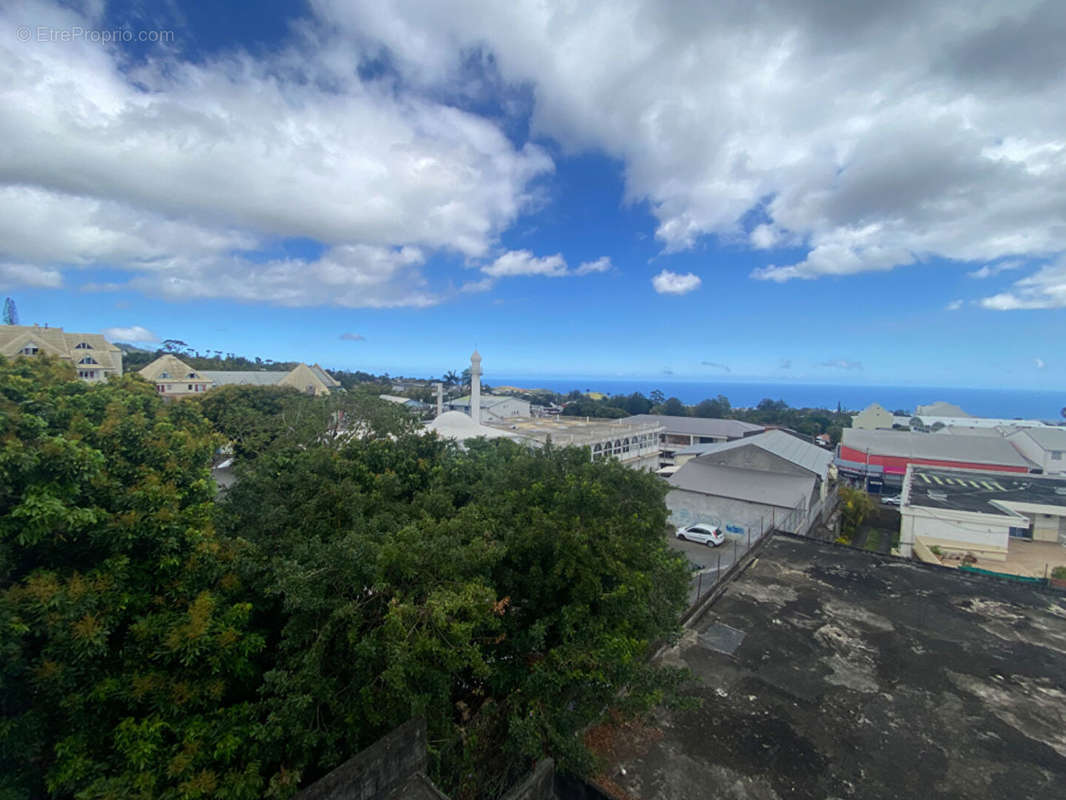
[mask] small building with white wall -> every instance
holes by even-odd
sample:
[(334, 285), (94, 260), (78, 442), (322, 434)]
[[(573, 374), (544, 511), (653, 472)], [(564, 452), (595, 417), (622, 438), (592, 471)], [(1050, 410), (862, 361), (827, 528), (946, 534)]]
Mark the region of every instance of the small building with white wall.
[(899, 553), (909, 557), (917, 546), (935, 547), (945, 552), (970, 553), (982, 560), (1006, 562), (1012, 541), (1041, 542), (1066, 546), (1066, 478), (1060, 477), (912, 465), (908, 467), (902, 493)]
[(1023, 455), (1035, 464), (1046, 474), (1066, 473), (1066, 428), (1058, 427), (1032, 427), (1022, 429), (1007, 437), (1013, 446)]

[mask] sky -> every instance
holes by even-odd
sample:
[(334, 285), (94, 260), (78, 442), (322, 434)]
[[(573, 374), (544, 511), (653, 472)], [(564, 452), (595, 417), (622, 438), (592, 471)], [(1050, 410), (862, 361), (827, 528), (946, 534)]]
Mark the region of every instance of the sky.
[(1036, 2), (729, 0), (461, 0), (428, 4), (414, 0), (16, 3), (0, 7), (0, 295), (15, 298), (23, 324), (44, 323), (146, 346), (177, 338), (195, 348), (417, 377), (463, 369), (476, 345), (488, 380), (498, 376), (670, 377), (674, 379), (1066, 389), (1066, 121), (1066, 2)]

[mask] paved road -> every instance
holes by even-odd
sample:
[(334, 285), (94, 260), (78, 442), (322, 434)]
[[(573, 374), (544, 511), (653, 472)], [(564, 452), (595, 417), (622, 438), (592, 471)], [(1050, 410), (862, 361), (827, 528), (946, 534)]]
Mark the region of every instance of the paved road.
[(688, 601), (692, 604), (696, 602), (698, 594), (706, 593), (715, 583), (720, 570), (723, 574), (732, 566), (735, 557), (740, 558), (746, 550), (746, 538), (740, 535), (726, 534), (726, 542), (718, 548), (692, 542), (679, 540), (673, 535), (669, 536), (669, 547), (682, 554), (692, 564), (699, 565), (699, 569), (693, 568)]

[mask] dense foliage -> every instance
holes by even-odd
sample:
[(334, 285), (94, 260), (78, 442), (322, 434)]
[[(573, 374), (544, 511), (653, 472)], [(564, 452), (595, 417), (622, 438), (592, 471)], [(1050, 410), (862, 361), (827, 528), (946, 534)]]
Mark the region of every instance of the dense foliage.
[[(167, 406), (136, 377), (88, 387), (54, 364), (37, 360), (0, 365), (0, 646), (0, 792), (12, 797), (286, 797), (416, 713), (428, 719), (435, 780), (457, 798), (491, 797), (540, 755), (551, 754), (572, 770), (588, 765), (577, 733), (610, 707), (644, 708), (674, 691), (679, 676), (647, 663), (650, 643), (674, 636), (687, 582), (686, 570), (665, 546), (663, 488), (653, 476), (589, 459), (582, 450), (527, 450), (507, 441), (477, 442), (465, 451), (418, 432), (403, 410), (362, 393), (325, 397), (233, 391)], [(218, 504), (205, 467), (220, 442), (200, 408), (248, 454), (238, 461), (239, 480)], [(261, 425), (247, 429), (252, 412), (262, 415)]]

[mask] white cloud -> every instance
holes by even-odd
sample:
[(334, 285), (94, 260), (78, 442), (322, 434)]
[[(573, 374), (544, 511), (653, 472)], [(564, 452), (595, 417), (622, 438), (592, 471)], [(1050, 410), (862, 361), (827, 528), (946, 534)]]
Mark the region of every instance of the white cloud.
[(962, 299), (957, 299), (948, 303), (945, 310), (951, 311), (955, 311), (961, 309), (964, 303)]
[(1047, 309), (1066, 308), (1066, 256), (1057, 261), (1044, 266), (1031, 275), (1016, 281), (1008, 291), (984, 298), (979, 302), (983, 307), (994, 310)]
[(62, 284), (62, 275), (58, 270), (22, 263), (0, 263), (0, 289), (23, 287), (48, 288), (59, 288)]
[[(569, 269), (566, 261), (561, 254), (542, 257), (538, 257), (528, 250), (506, 251), (491, 263), (481, 267), (481, 271), (492, 278), (527, 276), (557, 277), (580, 276), (605, 272), (610, 270), (612, 266), (609, 257), (602, 257), (594, 261), (581, 263), (576, 269)], [(461, 291), (481, 291), (492, 287), (493, 283), (483, 280), (478, 282), (464, 285)]]
[(340, 335), (341, 340), (357, 342), (361, 342), (366, 340), (366, 337), (360, 334), (355, 333), (351, 332), (346, 332)]
[(102, 335), (110, 341), (139, 344), (147, 344), (156, 343), (160, 340), (153, 332), (141, 326), (136, 325), (129, 327), (115, 327), (107, 328), (102, 331)]
[[(806, 248), (805, 257), (759, 270), (755, 277), (780, 281), (890, 269), (939, 257), (967, 262), (1048, 256), (1066, 249), (1061, 213), (1066, 201), (1066, 142), (1058, 110), (1066, 52), (1060, 44), (1066, 25), (1066, 5), (1035, 0), (994, 0), (969, 7), (965, 15), (951, 2), (908, 2), (905, 9), (872, 0), (841, 4), (802, 0), (785, 4), (665, 3), (648, 0), (592, 0), (579, 4), (534, 0), (476, 0), (430, 7), (419, 0), (360, 2), (316, 0), (316, 11), (353, 35), (383, 41), (404, 76), (417, 85), (460, 86), (460, 54), (489, 51), (503, 81), (534, 87), (533, 129), (572, 150), (598, 149), (623, 162), (627, 201), (647, 201), (658, 222), (657, 234), (667, 251), (689, 248), (710, 233), (765, 249), (786, 243)], [(764, 220), (745, 237), (744, 223), (753, 208)]]
[(491, 263), (481, 268), (484, 273), (492, 277), (534, 276), (561, 277), (569, 274), (566, 262), (561, 254), (543, 257), (537, 257), (527, 250), (509, 251), (500, 256)]
[(1010, 260), (993, 265), (986, 265), (974, 271), (967, 273), (968, 277), (979, 279), (983, 279), (997, 275), (1007, 271), (1016, 270), (1024, 266), (1023, 262), (1016, 260)]
[(685, 294), (698, 288), (701, 284), (701, 279), (693, 273), (679, 274), (665, 269), (651, 279), (656, 292), (662, 294)]
[(612, 264), (609, 257), (604, 256), (596, 260), (580, 264), (575, 271), (575, 275), (582, 275), (600, 273), (610, 271)]
[[(235, 253), (258, 250), (283, 237), (307, 237), (338, 251), (351, 247), (384, 253), (407, 249), (482, 257), (532, 200), (531, 181), (553, 169), (551, 158), (538, 145), (513, 146), (495, 122), (417, 92), (359, 79), (359, 61), (380, 52), (376, 44), (337, 35), (333, 27), (313, 21), (298, 27), (289, 43), (266, 57), (236, 51), (192, 64), (163, 49), (138, 66), (125, 63), (120, 49), (80, 42), (57, 45), (17, 42), (14, 32), (27, 21), (53, 28), (93, 27), (73, 10), (32, 1), (0, 14), (0, 255), (0, 261), (25, 262), (46, 269), (101, 265), (135, 273), (135, 281), (171, 296), (221, 297), (273, 301), (266, 288), (281, 282), (281, 303), (318, 302), (340, 283), (362, 279), (334, 257), (308, 264), (304, 282), (321, 281), (320, 287), (299, 287), (283, 275), (293, 265), (272, 261), (260, 268)], [(427, 303), (423, 275), (398, 271), (397, 279), (416, 278), (414, 283), (383, 288), (366, 304)], [(192, 263), (200, 259), (221, 267), (219, 276)], [(358, 304), (354, 295), (342, 292), (341, 305)], [(176, 275), (177, 264), (191, 264), (191, 274)]]
[(1034, 366), (1039, 370), (1045, 369), (1046, 365), (1043, 359), (1039, 358), (1034, 358)]

